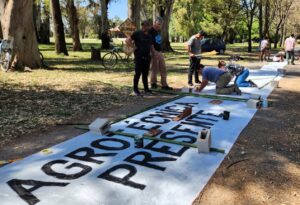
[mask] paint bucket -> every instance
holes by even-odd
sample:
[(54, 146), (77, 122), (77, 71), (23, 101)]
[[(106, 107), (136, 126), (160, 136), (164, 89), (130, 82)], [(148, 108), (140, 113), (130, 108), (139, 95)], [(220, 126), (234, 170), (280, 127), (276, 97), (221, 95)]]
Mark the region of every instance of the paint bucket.
[(229, 120), (230, 114), (230, 112), (228, 111), (224, 111), (223, 114), (223, 120)]
[(143, 140), (143, 136), (139, 135), (136, 135), (134, 138), (135, 149), (136, 148), (143, 148), (144, 145)]

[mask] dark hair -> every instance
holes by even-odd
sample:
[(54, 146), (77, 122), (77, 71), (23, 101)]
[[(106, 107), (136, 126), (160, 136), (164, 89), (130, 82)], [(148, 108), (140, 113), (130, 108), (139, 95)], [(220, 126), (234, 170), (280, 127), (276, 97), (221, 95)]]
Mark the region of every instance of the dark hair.
[(141, 25), (144, 26), (151, 26), (151, 24), (149, 20), (145, 20), (141, 22)]
[(202, 36), (206, 36), (206, 33), (202, 30), (201, 29), (198, 33)]
[(294, 37), (294, 34), (291, 34), (291, 37)]
[(199, 68), (201, 69), (205, 67), (203, 64), (199, 64)]
[(219, 61), (218, 66), (220, 68), (224, 66), (226, 66), (226, 62), (224, 61)]

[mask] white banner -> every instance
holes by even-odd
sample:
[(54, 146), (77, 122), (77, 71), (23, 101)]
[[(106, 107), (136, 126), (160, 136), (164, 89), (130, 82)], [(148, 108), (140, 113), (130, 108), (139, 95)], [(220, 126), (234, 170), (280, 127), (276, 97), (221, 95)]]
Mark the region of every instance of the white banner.
[[(1, 205), (43, 204), (52, 205), (62, 204), (66, 205), (133, 204), (168, 204), (176, 205), (191, 204), (225, 157), (225, 154), (212, 152), (207, 154), (200, 153), (194, 148), (188, 148), (178, 145), (154, 141), (144, 140), (145, 147), (141, 149), (134, 148), (134, 143), (132, 138), (120, 136), (102, 136), (90, 132), (50, 148), (52, 153), (38, 153), (0, 169), (0, 191)], [(212, 133), (212, 147), (224, 149), (228, 152), (243, 129), (254, 115), (257, 109), (247, 109), (245, 102), (238, 102), (224, 101), (218, 105), (210, 104), (211, 99), (195, 97), (184, 97), (173, 102), (160, 106), (127, 119), (113, 125), (111, 130), (117, 130), (129, 133), (142, 134), (155, 127), (164, 131), (159, 137), (184, 142), (195, 143), (198, 132), (205, 128), (210, 128)], [(180, 121), (175, 121), (171, 119), (187, 107), (193, 107), (192, 115)], [(225, 110), (231, 112), (229, 121), (222, 119), (221, 114)]]
[[(102, 204), (109, 205), (130, 204), (139, 205), (146, 204), (153, 205), (164, 204), (177, 205), (191, 204), (197, 195), (201, 191), (227, 154), (213, 152), (207, 153), (198, 153), (197, 149), (156, 141), (144, 140), (144, 148), (134, 148), (134, 139), (118, 135), (102, 136), (88, 132), (82, 135), (50, 148), (47, 152), (41, 152), (6, 166), (0, 169), (0, 205), (24, 205), (28, 204), (55, 205), (98, 205)], [(152, 128), (160, 129), (164, 131), (157, 137), (181, 142), (196, 143), (198, 132), (205, 128), (211, 129), (212, 135), (212, 147), (223, 149), (228, 153), (241, 132), (246, 126), (254, 115), (257, 109), (248, 109), (245, 102), (225, 101), (218, 105), (211, 103), (212, 99), (197, 97), (184, 97), (126, 119), (113, 125), (111, 130), (143, 135)], [(252, 72), (250, 77), (266, 81), (272, 79), (278, 73), (270, 70)], [(171, 120), (187, 107), (192, 107), (192, 114), (180, 121)], [(267, 95), (271, 92), (273, 87), (268, 86), (258, 91)], [(224, 111), (230, 111), (230, 120), (223, 120), (221, 115)], [(257, 76), (252, 74), (256, 72), (260, 72)]]

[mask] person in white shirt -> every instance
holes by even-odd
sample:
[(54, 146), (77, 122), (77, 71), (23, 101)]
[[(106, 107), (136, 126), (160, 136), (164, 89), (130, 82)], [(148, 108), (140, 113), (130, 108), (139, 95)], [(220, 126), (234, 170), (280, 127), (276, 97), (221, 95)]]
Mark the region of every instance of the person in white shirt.
[(261, 41), (260, 46), (260, 60), (262, 61), (267, 60), (267, 55), (268, 57), (268, 61), (270, 57), (269, 44), (269, 42), (267, 37), (266, 37)]
[[(286, 54), (287, 63), (290, 64), (295, 65), (294, 62), (295, 57), (294, 54), (294, 50), (296, 45), (296, 41), (294, 37), (294, 34), (291, 34), (291, 36), (285, 40), (284, 46)], [(289, 61), (291, 58), (291, 62)]]

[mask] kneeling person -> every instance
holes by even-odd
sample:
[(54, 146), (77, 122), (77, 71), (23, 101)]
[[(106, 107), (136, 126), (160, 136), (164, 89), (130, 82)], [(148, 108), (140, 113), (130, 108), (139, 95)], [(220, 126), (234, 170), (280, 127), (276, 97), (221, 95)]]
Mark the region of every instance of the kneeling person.
[(237, 95), (241, 95), (241, 91), (238, 87), (234, 85), (228, 86), (232, 78), (232, 76), (230, 73), (223, 70), (212, 67), (210, 67), (204, 68), (204, 65), (200, 64), (200, 66), (199, 73), (202, 74), (202, 82), (200, 88), (196, 91), (200, 92), (205, 88), (209, 81), (212, 82), (216, 83), (216, 93), (219, 94), (229, 94), (236, 93)]

